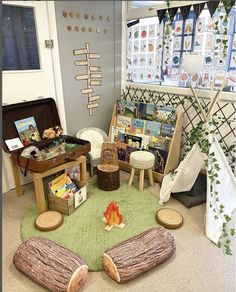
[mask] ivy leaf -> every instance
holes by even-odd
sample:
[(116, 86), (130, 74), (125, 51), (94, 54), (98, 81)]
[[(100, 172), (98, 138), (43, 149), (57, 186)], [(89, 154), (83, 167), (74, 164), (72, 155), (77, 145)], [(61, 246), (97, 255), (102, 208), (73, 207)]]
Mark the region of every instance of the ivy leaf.
[(235, 235), (235, 229), (231, 228), (233, 229), (230, 229), (230, 233), (232, 237), (233, 236)]

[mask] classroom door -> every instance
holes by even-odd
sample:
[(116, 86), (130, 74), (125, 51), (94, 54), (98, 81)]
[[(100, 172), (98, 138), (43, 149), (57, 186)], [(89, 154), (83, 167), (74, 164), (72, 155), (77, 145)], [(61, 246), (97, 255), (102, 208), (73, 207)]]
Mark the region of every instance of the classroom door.
[[(56, 94), (53, 65), (52, 49), (47, 46), (45, 40), (50, 40), (50, 36), (48, 12), (48, 1), (3, 1), (2, 11), (3, 21), (3, 45), (5, 41), (5, 53), (3, 56), (3, 63), (2, 82), (3, 86), (2, 95), (2, 101), (3, 105), (33, 100), (40, 98), (50, 97), (55, 98)], [(2, 170), (3, 188), (3, 193), (15, 187), (10, 160), (10, 155), (3, 151), (3, 166)], [(22, 182), (27, 183), (32, 180), (22, 177)], [(31, 29), (34, 24), (36, 29)]]

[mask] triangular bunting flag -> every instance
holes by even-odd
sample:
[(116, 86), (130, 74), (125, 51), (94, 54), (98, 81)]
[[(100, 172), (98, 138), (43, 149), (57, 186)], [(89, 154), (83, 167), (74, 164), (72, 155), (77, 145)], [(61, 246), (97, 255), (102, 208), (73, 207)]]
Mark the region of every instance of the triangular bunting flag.
[(207, 6), (210, 13), (211, 17), (213, 16), (219, 4), (219, 1), (209, 1), (208, 3), (207, 1)]
[(201, 4), (197, 4), (193, 5), (194, 10), (196, 17), (197, 20), (199, 16), (204, 8), (205, 4), (206, 3), (199, 3)]
[[(229, 13), (231, 9), (235, 3), (235, 1), (227, 1), (223, 1), (223, 4), (225, 8), (226, 14), (230, 14)], [(229, 6), (226, 4), (229, 2)]]
[(184, 20), (186, 19), (192, 5), (187, 5), (189, 6), (184, 6), (180, 7), (181, 13)]
[(178, 7), (173, 7), (175, 8), (169, 8), (168, 10), (170, 17), (171, 22), (172, 22), (178, 10)]
[(159, 22), (160, 24), (165, 16), (167, 9), (162, 9), (164, 10), (157, 10), (157, 14), (159, 19)]

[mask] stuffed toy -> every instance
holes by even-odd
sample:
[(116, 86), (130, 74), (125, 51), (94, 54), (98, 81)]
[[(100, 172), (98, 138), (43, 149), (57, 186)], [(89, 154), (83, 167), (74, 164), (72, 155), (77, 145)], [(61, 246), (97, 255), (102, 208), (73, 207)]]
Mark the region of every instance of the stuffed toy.
[(44, 130), (42, 137), (42, 138), (46, 138), (49, 139), (61, 136), (63, 132), (63, 128), (62, 130), (61, 126), (57, 126)]

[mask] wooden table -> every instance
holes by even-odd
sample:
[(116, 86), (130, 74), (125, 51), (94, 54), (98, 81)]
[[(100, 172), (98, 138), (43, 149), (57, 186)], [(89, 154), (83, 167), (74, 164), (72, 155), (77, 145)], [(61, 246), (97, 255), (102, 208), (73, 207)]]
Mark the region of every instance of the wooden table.
[[(77, 158), (73, 161), (68, 162), (50, 169), (44, 172), (39, 173), (31, 171), (28, 171), (32, 174), (34, 182), (36, 197), (37, 205), (39, 214), (43, 213), (44, 212), (48, 210), (47, 206), (44, 192), (43, 183), (43, 178), (44, 178), (51, 175), (68, 168), (73, 167), (79, 164), (80, 166), (80, 180), (84, 182), (88, 181), (87, 180), (86, 161), (86, 157), (82, 155)], [(16, 188), (17, 197), (24, 195), (24, 191), (21, 184), (19, 171), (19, 167), (13, 163), (12, 164), (12, 165), (14, 177)]]

